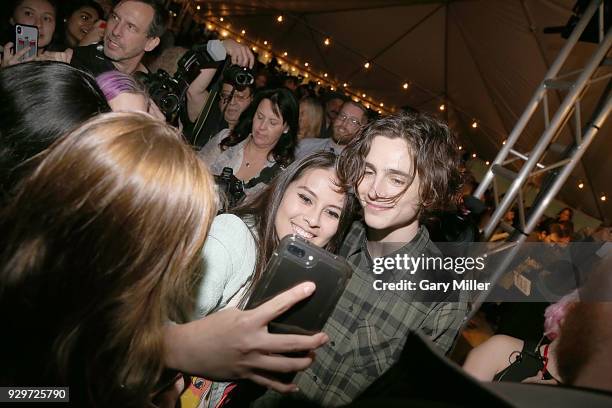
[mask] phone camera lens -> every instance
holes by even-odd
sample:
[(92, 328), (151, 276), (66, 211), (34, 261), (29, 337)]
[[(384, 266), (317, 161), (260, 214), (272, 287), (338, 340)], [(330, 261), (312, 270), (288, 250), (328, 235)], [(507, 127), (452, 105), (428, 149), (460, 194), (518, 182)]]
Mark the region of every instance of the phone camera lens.
[(17, 27), (17, 33), (20, 34), (21, 34), (22, 30), (21, 27)]
[(300, 258), (303, 258), (305, 255), (305, 251), (298, 247), (293, 245), (289, 245), (291, 246), (288, 246), (288, 251), (292, 254)]

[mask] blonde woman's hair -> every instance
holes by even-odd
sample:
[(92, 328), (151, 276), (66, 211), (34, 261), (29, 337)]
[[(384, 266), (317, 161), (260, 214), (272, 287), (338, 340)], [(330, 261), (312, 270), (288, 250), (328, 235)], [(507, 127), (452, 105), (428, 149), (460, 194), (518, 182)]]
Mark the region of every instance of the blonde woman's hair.
[(37, 168), (18, 185), (17, 193), (0, 215), (0, 314), (7, 334), (0, 341), (0, 380), (2, 384), (69, 385), (71, 402), (84, 406), (146, 406), (163, 367), (163, 325), (170, 320), (179, 321), (190, 314), (193, 304), (192, 288), (197, 284), (200, 255), (210, 224), (216, 212), (214, 182), (206, 168), (175, 129), (144, 114), (130, 113), (110, 113), (95, 117), (61, 139), (35, 159)]
[(303, 105), (305, 109), (307, 120), (304, 126), (299, 128), (298, 139), (310, 137), (319, 138), (322, 132), (324, 124), (324, 109), (322, 104), (314, 97), (308, 97), (300, 100), (300, 105)]

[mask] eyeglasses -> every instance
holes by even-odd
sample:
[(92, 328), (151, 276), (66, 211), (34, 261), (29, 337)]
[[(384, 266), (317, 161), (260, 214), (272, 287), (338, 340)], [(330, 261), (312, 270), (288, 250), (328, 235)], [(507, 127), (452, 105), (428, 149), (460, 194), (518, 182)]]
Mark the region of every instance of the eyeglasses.
[(336, 120), (340, 122), (344, 122), (348, 120), (348, 125), (355, 127), (357, 127), (361, 126), (361, 122), (356, 118), (351, 116), (351, 117), (348, 116), (342, 113), (337, 116)]
[(236, 102), (245, 102), (249, 100), (250, 100), (251, 96), (249, 95), (243, 95), (236, 93), (233, 94), (229, 93), (222, 93), (220, 96), (221, 102), (225, 104), (229, 103), (232, 99)]

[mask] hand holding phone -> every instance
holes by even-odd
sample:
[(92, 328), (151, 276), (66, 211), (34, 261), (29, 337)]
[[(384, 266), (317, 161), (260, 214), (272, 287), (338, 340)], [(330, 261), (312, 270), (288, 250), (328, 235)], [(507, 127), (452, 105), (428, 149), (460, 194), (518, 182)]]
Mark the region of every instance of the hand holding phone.
[(310, 281), (316, 284), (317, 289), (313, 296), (302, 301), (269, 323), (269, 329), (270, 333), (311, 335), (320, 332), (334, 309), (352, 273), (351, 269), (344, 259), (310, 243), (296, 235), (290, 235), (282, 239), (278, 247), (274, 252), (269, 262), (264, 275), (254, 290), (252, 295), (247, 304), (246, 309), (251, 309), (270, 299), (278, 294), (303, 282)]
[(25, 55), (29, 50), (28, 48), (24, 49), (17, 53), (15, 53), (14, 48), (14, 42), (10, 42), (4, 45), (4, 50), (1, 63), (1, 67), (6, 67), (14, 65), (20, 63)]

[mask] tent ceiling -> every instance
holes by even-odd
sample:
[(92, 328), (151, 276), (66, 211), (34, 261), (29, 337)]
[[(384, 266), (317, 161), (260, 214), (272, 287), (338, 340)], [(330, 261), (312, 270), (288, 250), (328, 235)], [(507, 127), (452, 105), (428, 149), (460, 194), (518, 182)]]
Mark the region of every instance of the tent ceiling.
[[(307, 60), (312, 70), (321, 76), (325, 71), (338, 86), (347, 81), (352, 91), (366, 94), (377, 105), (382, 102), (388, 107), (409, 106), (443, 116), (461, 137), (463, 145), (485, 160), (493, 159), (565, 41), (557, 34), (543, 34), (544, 27), (565, 25), (576, 0), (476, 0), (456, 1), (378, 0), (294, 1), (272, 0), (199, 1), (202, 17), (224, 17), (237, 32), (245, 28), (247, 38), (261, 44), (267, 39), (275, 53), (288, 52), (291, 62), (302, 65)], [(608, 121), (560, 194), (560, 199), (594, 217), (612, 219), (612, 189), (609, 182), (608, 160), (612, 154), (612, 119)], [(583, 101), (583, 117), (585, 122), (608, 82), (600, 81)], [(581, 42), (567, 64), (567, 68), (580, 68), (595, 45)], [(542, 131), (543, 124), (542, 119), (530, 127), (519, 148), (524, 151), (530, 150)], [(574, 135), (566, 129), (559, 138), (568, 142)], [(552, 95), (551, 106), (557, 106), (563, 95)], [(587, 182), (584, 190), (576, 189), (579, 179)], [(449, 108), (442, 114), (437, 107), (443, 102)], [(329, 47), (322, 45), (327, 36), (333, 41)], [(609, 199), (603, 203), (598, 197), (605, 192)], [(470, 125), (473, 120), (478, 120), (478, 129), (472, 129)], [(366, 61), (373, 63), (368, 71), (362, 67)], [(400, 87), (404, 82), (411, 83), (408, 91)], [(280, 24), (275, 19), (281, 13), (285, 20)]]

